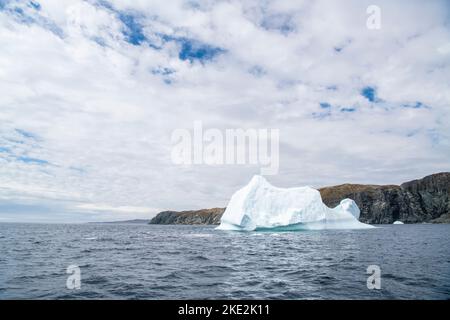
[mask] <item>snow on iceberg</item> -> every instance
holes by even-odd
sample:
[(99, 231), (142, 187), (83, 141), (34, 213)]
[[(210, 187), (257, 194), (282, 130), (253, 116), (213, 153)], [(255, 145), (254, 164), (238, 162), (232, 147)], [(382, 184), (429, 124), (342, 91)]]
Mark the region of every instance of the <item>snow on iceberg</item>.
[(311, 230), (334, 229), (357, 229), (374, 228), (373, 226), (359, 222), (360, 209), (352, 199), (343, 199), (338, 206), (332, 209), (327, 207), (323, 202), (319, 191), (309, 187), (287, 188), (278, 188), (271, 185), (261, 176), (254, 176), (248, 185), (234, 193), (221, 219), (221, 224), (215, 229), (222, 230), (228, 230), (247, 231), (268, 229), (289, 230)]

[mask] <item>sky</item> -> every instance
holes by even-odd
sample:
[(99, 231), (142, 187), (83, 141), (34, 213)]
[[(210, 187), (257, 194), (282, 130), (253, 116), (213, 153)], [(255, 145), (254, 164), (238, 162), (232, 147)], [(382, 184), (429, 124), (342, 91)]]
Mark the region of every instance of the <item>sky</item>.
[[(267, 176), (268, 181), (279, 187), (309, 186), (316, 187), (347, 183), (396, 184), (450, 169), (450, 3), (446, 1), (360, 1), (333, 1), (135, 0), (38, 0), (28, 1), (0, 0), (0, 222), (79, 222), (150, 218), (160, 211), (224, 207), (233, 193), (261, 171), (258, 165), (178, 165), (171, 160), (172, 132), (178, 129), (192, 129), (195, 121), (201, 121), (205, 128), (279, 129), (279, 174)], [(380, 8), (380, 28), (370, 30), (367, 26), (369, 4)]]

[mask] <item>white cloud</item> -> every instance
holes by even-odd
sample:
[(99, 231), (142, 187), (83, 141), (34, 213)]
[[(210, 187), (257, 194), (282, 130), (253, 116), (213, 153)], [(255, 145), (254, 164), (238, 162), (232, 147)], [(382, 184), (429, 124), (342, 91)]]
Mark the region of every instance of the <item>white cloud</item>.
[(437, 50), (439, 53), (445, 55), (450, 54), (450, 43), (445, 43), (447, 44), (444, 44), (438, 47)]
[[(107, 217), (108, 213), (143, 217), (147, 208), (182, 209), (224, 206), (232, 192), (260, 170), (256, 167), (226, 166), (215, 167), (197, 166), (185, 168), (172, 165), (170, 158), (170, 137), (173, 129), (192, 128), (194, 120), (201, 120), (206, 127), (229, 128), (280, 128), (280, 174), (268, 179), (281, 186), (307, 184), (318, 186), (348, 182), (375, 183), (398, 183), (434, 172), (449, 170), (450, 146), (450, 78), (450, 60), (447, 50), (450, 35), (447, 1), (379, 1), (383, 27), (378, 31), (366, 29), (366, 9), (370, 2), (290, 1), (110, 1), (110, 7), (92, 1), (40, 1), (39, 11), (22, 1), (8, 1), (0, 11), (0, 175), (0, 200), (32, 201), (36, 205), (53, 201), (65, 201), (65, 210), (95, 209), (97, 217)], [(184, 40), (223, 49), (223, 53), (204, 63), (179, 59)], [(372, 86), (381, 102), (373, 104), (361, 95), (361, 88)], [(321, 114), (320, 102), (331, 104), (329, 116), (312, 116)], [(355, 108), (355, 112), (340, 112), (342, 108)], [(29, 137), (23, 136), (16, 129), (31, 133)], [(413, 108), (418, 102), (427, 107)]]

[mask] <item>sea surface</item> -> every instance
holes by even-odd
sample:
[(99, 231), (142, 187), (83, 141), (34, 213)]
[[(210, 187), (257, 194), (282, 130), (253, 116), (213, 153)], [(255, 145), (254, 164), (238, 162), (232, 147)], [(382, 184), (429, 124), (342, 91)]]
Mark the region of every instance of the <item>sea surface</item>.
[[(212, 226), (178, 226), (130, 224), (11, 224), (0, 224), (0, 299), (374, 299), (450, 299), (450, 225), (382, 225), (370, 230), (340, 230), (288, 232), (232, 232), (216, 231)], [(371, 265), (379, 266), (381, 273), (381, 289), (367, 289), (367, 268)], [(79, 289), (67, 289), (67, 267), (77, 265), (81, 273)]]

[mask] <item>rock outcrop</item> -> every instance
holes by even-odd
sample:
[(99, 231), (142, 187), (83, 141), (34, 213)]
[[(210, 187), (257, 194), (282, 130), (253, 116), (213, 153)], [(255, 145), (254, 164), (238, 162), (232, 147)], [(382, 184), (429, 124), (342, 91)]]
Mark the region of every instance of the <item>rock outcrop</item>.
[(214, 208), (208, 209), (176, 212), (178, 211), (165, 211), (160, 213), (151, 220), (149, 224), (177, 224), (200, 225), (217, 225), (220, 223), (220, 219), (222, 215), (225, 210), (224, 208)]
[[(360, 209), (360, 222), (374, 224), (391, 224), (395, 221), (401, 221), (405, 223), (420, 223), (424, 222), (439, 223), (450, 223), (450, 171), (431, 175), (419, 180), (415, 180), (398, 185), (370, 185), (346, 184), (319, 189), (323, 202), (330, 207), (338, 206), (342, 199), (349, 198), (355, 201)], [(150, 223), (155, 224), (219, 224), (225, 208), (215, 208), (192, 211), (167, 211), (159, 213)]]
[(450, 214), (450, 173), (439, 173), (431, 175), (419, 180), (415, 180), (401, 184), (400, 186), (392, 185), (381, 186), (379, 185), (361, 185), (347, 184), (319, 189), (324, 203), (331, 207), (338, 205), (341, 199), (346, 198), (354, 199), (361, 211), (360, 220), (361, 222), (373, 224), (390, 224), (397, 220), (407, 223), (436, 222), (446, 222), (445, 216)]

